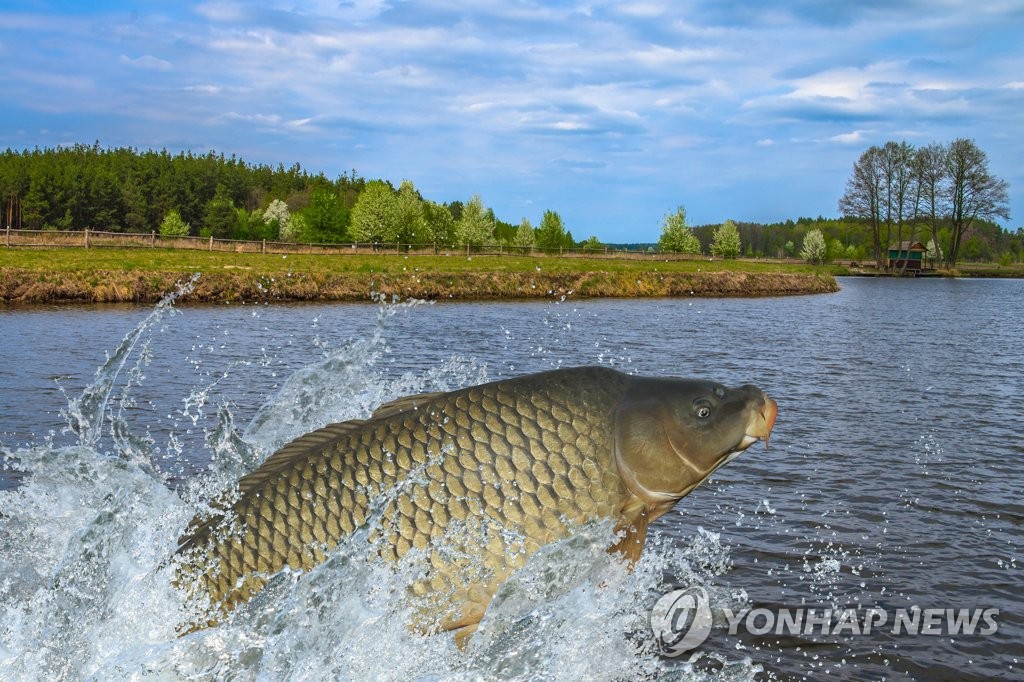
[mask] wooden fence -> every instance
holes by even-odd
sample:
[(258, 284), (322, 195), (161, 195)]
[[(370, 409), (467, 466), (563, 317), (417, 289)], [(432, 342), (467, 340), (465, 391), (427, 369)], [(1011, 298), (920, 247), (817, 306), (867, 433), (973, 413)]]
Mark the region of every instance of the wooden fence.
[(476, 246), (471, 247), (450, 245), (393, 243), (350, 243), (342, 244), (294, 243), (262, 240), (253, 241), (184, 236), (168, 236), (157, 233), (126, 233), (89, 230), (79, 231), (29, 230), (6, 228), (4, 235), (5, 248), (153, 248), (201, 250), (223, 252), (277, 254), (445, 254), (535, 256), (598, 257), (604, 256), (640, 259), (654, 257), (667, 258), (707, 259), (698, 255), (678, 254), (660, 254), (655, 251), (628, 250), (603, 247), (596, 249), (572, 248), (548, 249), (502, 245)]
[[(357, 254), (448, 255), (463, 254), (473, 256), (531, 256), (673, 261), (678, 260), (709, 261), (722, 259), (700, 254), (660, 253), (656, 249), (636, 250), (609, 247), (548, 249), (505, 245), (477, 246), (472, 247), (434, 244), (380, 243), (352, 243), (338, 244), (294, 243), (262, 240), (256, 241), (217, 239), (212, 237), (166, 236), (155, 232), (145, 233), (127, 233), (90, 230), (74, 231), (13, 229), (9, 227), (2, 232), (4, 246), (9, 249), (52, 248), (152, 248), (198, 250), (218, 252), (277, 254), (317, 254), (334, 255)], [(802, 264), (803, 260), (791, 258), (742, 257), (743, 261), (782, 264)]]

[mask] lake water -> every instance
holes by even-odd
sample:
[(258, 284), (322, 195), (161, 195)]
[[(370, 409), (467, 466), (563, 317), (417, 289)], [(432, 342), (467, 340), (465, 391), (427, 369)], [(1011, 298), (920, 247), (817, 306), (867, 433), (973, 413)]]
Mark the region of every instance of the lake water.
[[(137, 306), (0, 308), (0, 439), (7, 464), (0, 463), (0, 678), (193, 679), (676, 679), (945, 679), (1024, 678), (1024, 471), (1022, 434), (1024, 281), (843, 279), (839, 294), (779, 299), (568, 300), (420, 305), (289, 305), (150, 308)], [(230, 624), (178, 638), (183, 607), (164, 563), (183, 527), (208, 496), (289, 439), (325, 423), (363, 416), (385, 399), (556, 367), (606, 363), (637, 374), (705, 377), (729, 384), (756, 383), (780, 403), (770, 449), (755, 446), (686, 498), (654, 526), (645, 558), (630, 574), (585, 543), (567, 544), (527, 565), (502, 608), (488, 615), (489, 631), (463, 653), (446, 636), (424, 637), (408, 632), (401, 606), (402, 576), (368, 560), (358, 546), (342, 546), (334, 559), (300, 579), (288, 574)], [(696, 653), (670, 659), (657, 653), (647, 622), (653, 603), (664, 593), (688, 585), (707, 589), (717, 625)], [(730, 634), (724, 610), (885, 611), (889, 621), (866, 634), (854, 629), (754, 634), (767, 616)], [(895, 634), (892, 625), (898, 610), (998, 609), (996, 633)], [(568, 578), (551, 588), (551, 569)], [(523, 606), (522, 593), (546, 595)]]

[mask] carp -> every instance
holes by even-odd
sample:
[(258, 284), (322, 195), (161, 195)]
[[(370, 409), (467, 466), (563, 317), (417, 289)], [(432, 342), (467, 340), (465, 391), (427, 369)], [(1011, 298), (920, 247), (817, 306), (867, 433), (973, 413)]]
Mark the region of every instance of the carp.
[(632, 376), (607, 367), (580, 367), (542, 372), (447, 392), (409, 396), (380, 406), (368, 419), (333, 424), (300, 437), (270, 456), (259, 468), (239, 480), (233, 502), (211, 518), (195, 519), (178, 546), (175, 583), (188, 592), (209, 598), (209, 626), (265, 587), (270, 577), (285, 567), (305, 571), (323, 562), (340, 541), (372, 521), (371, 550), (394, 562), (415, 548), (424, 552), (427, 574), (411, 586), (412, 593), (431, 607), (418, 626), (427, 631), (454, 630), (460, 644), (473, 632), (501, 583), (540, 547), (566, 537), (589, 522), (611, 519), (619, 539), (610, 549), (634, 563), (640, 556), (649, 525), (718, 469), (758, 440), (768, 441), (777, 413), (777, 403), (753, 385), (728, 388), (712, 381)]

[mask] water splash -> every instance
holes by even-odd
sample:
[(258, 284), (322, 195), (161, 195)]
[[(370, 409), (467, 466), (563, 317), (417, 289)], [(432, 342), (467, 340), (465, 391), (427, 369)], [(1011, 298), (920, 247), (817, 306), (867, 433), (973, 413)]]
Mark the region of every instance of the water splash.
[[(155, 347), (153, 332), (174, 313), (172, 302), (195, 284), (193, 279), (156, 307), (117, 347), (79, 398), (69, 400), (66, 415), (77, 444), (61, 447), (46, 442), (11, 453), (26, 477), (17, 490), (0, 492), (0, 667), (0, 679), (392, 679), (397, 680), (558, 679), (752, 679), (760, 668), (745, 656), (698, 655), (684, 662), (659, 657), (647, 623), (651, 606), (660, 595), (683, 584), (706, 586), (715, 606), (734, 605), (738, 595), (717, 586), (717, 579), (730, 570), (729, 551), (717, 535), (701, 531), (681, 543), (656, 536), (632, 572), (604, 551), (612, 543), (608, 524), (597, 524), (534, 555), (502, 588), (467, 650), (459, 650), (450, 635), (421, 636), (409, 628), (413, 611), (406, 590), (421, 575), (423, 558), (413, 551), (395, 566), (369, 557), (369, 526), (342, 542), (324, 563), (303, 575), (286, 569), (275, 576), (268, 587), (219, 626), (179, 637), (178, 626), (196, 615), (171, 584), (170, 558), (182, 530), (194, 515), (208, 511), (208, 500), (286, 441), (326, 423), (367, 416), (377, 404), (406, 394), (450, 389), (487, 380), (487, 368), (471, 358), (453, 357), (423, 372), (389, 376), (380, 367), (389, 354), (388, 319), (410, 312), (420, 304), (379, 302), (376, 326), (370, 335), (336, 345), (318, 335), (315, 344), (323, 355), (291, 375), (248, 424), (240, 427), (229, 405), (219, 405), (204, 439), (210, 470), (173, 490), (163, 472), (151, 462), (155, 437), (132, 433), (132, 393), (145, 379), (144, 368)], [(184, 415), (190, 427), (205, 423), (209, 385), (190, 392)], [(166, 452), (181, 452), (180, 433), (167, 433)]]
[[(94, 447), (101, 437), (104, 418), (108, 418), (108, 406), (117, 378), (131, 357), (140, 339), (167, 316), (175, 314), (174, 303), (178, 298), (191, 292), (199, 278), (198, 272), (185, 283), (179, 283), (175, 291), (161, 299), (150, 314), (124, 338), (112, 355), (108, 355), (105, 363), (97, 370), (95, 379), (79, 397), (70, 400), (63, 414), (68, 423), (68, 430), (77, 436), (79, 444), (85, 447)], [(139, 380), (140, 372), (135, 372), (125, 388), (126, 396), (132, 380)], [(148, 360), (148, 346), (138, 359), (143, 364)], [(137, 453), (131, 448), (123, 454), (132, 455)]]

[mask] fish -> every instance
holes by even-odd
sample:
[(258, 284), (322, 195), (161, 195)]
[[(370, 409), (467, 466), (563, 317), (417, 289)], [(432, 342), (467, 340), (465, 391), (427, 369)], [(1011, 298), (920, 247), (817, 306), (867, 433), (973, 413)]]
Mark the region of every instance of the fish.
[(726, 463), (758, 441), (768, 442), (778, 411), (778, 403), (752, 384), (731, 388), (708, 380), (634, 376), (606, 366), (586, 366), (529, 374), (452, 391), (407, 396), (380, 406), (368, 419), (339, 422), (311, 432), (282, 447), (239, 481), (228, 503), (210, 517), (194, 519), (179, 542), (174, 584), (208, 604), (204, 622), (192, 623), (192, 630), (215, 625), (263, 589), (272, 576), (286, 567), (305, 572), (324, 562), (337, 544), (368, 524), (375, 526), (367, 539), (372, 553), (394, 563), (413, 550), (421, 552), (427, 571), (409, 589), (422, 606), (414, 626), (426, 632), (452, 631), (461, 646), (472, 635), (501, 584), (542, 546), (570, 536), (589, 523), (610, 520), (618, 538), (608, 549), (632, 564), (640, 558), (649, 526)]

